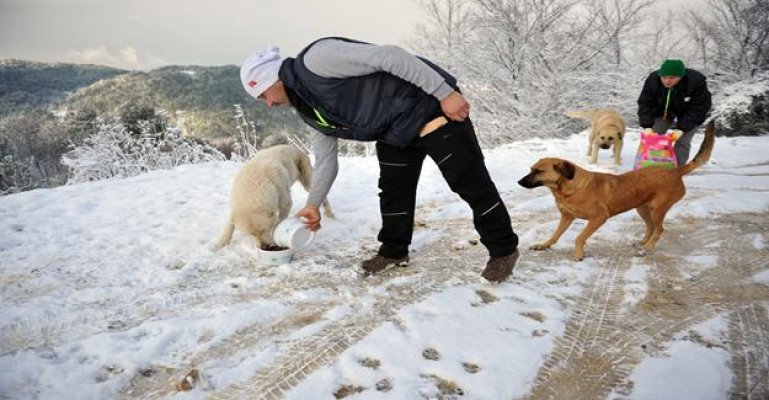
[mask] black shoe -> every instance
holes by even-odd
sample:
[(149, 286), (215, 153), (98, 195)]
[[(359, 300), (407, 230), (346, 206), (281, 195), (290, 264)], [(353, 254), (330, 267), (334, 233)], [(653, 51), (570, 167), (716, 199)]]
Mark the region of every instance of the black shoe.
[(365, 272), (367, 274), (374, 274), (392, 266), (403, 267), (407, 266), (409, 261), (409, 257), (407, 256), (399, 258), (390, 258), (382, 256), (377, 254), (373, 257), (361, 263), (361, 267)]
[(498, 283), (503, 281), (511, 275), (514, 267), (520, 255), (517, 250), (508, 256), (492, 257), (489, 259), (483, 272), (482, 273), (482, 277), (492, 282)]

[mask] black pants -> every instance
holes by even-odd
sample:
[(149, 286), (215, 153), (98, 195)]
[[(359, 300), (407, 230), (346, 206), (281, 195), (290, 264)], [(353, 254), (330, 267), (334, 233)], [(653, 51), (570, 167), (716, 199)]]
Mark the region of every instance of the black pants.
[(429, 155), (437, 164), (450, 188), (469, 204), (473, 212), (474, 225), (481, 237), (481, 241), (492, 257), (510, 255), (517, 248), (518, 238), (513, 231), (509, 215), (487, 170), (472, 124), (469, 119), (462, 122), (450, 122), (416, 141), (413, 145), (403, 149), (381, 143), (376, 145), (380, 169), (379, 187), (382, 224), (378, 239), (382, 243), (378, 254), (395, 259), (406, 256), (412, 239), (417, 185), (425, 156)]

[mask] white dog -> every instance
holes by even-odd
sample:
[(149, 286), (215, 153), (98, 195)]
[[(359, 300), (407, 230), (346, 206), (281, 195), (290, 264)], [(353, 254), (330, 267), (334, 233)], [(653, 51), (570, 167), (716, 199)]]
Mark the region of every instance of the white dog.
[[(230, 197), (231, 211), (230, 218), (218, 242), (218, 248), (222, 248), (229, 243), (236, 228), (253, 236), (262, 248), (274, 245), (272, 234), (276, 225), (288, 216), (292, 205), (291, 187), (298, 180), (309, 191), (312, 178), (312, 167), (308, 156), (298, 148), (288, 145), (278, 145), (258, 152), (256, 156), (243, 166), (234, 179)], [(324, 215), (330, 218), (334, 217), (327, 199), (323, 204)]]
[(625, 124), (624, 120), (618, 111), (611, 109), (598, 109), (590, 111), (570, 111), (565, 113), (568, 117), (586, 119), (591, 122), (588, 151), (587, 154), (590, 158), (590, 164), (596, 164), (597, 162), (599, 149), (608, 149), (613, 146), (614, 160), (616, 165), (621, 165), (621, 153), (625, 131)]

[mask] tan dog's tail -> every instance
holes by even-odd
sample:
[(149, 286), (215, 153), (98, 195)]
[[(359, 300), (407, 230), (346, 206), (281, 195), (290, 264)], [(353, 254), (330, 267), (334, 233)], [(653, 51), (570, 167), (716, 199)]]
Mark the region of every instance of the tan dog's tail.
[(229, 220), (224, 230), (221, 235), (217, 245), (217, 249), (221, 249), (229, 244), (231, 240), (235, 227), (231, 219)]
[(592, 120), (594, 113), (594, 111), (566, 111), (564, 114), (569, 117), (574, 118), (578, 118), (583, 119)]
[(693, 160), (678, 168), (678, 170), (682, 176), (687, 174), (709, 161), (714, 146), (715, 136), (715, 120), (711, 120), (706, 127), (705, 132), (705, 136), (701, 145), (701, 146)]

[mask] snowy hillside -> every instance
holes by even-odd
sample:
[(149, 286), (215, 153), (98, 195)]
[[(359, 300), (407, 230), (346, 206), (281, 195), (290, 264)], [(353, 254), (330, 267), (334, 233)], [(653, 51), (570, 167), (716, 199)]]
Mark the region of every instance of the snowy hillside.
[[(685, 178), (688, 195), (669, 212), (666, 230), (654, 254), (635, 258), (631, 243), (642, 235), (642, 220), (633, 212), (614, 217), (589, 240), (585, 261), (571, 262), (572, 241), (584, 223), (576, 223), (550, 252), (532, 252), (528, 246), (549, 236), (559, 219), (548, 189), (525, 190), (515, 183), (540, 156), (565, 157), (586, 167), (586, 131), (565, 140), (528, 140), (486, 152), (488, 166), (520, 236), (522, 256), (511, 280), (495, 286), (479, 277), (487, 257), (473, 229), (469, 208), (450, 191), (432, 162), (427, 159), (419, 189), (417, 223), (409, 267), (366, 278), (354, 266), (377, 249), (378, 211), (377, 162), (374, 157), (341, 159), (339, 177), (329, 196), (338, 219), (325, 221), (311, 248), (286, 265), (271, 268), (256, 262), (252, 239), (239, 232), (222, 252), (213, 247), (227, 217), (229, 186), (240, 165), (227, 162), (193, 165), (139, 176), (21, 193), (0, 198), (0, 399), (216, 398), (359, 399), (497, 399), (524, 398), (690, 399), (769, 398), (769, 137), (718, 138), (711, 162)], [(625, 145), (620, 172), (630, 170), (639, 132), (631, 130)], [(601, 151), (598, 170), (612, 170), (610, 151)], [(294, 187), (294, 210), (303, 204), (306, 195), (298, 184)], [(695, 153), (703, 135), (696, 136), (692, 146)], [(181, 383), (188, 373), (191, 390)]]

